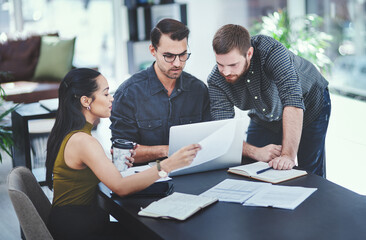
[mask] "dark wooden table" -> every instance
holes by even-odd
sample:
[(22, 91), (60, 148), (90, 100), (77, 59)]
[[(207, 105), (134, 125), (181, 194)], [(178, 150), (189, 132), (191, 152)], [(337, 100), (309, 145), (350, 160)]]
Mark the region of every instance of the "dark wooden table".
[[(294, 210), (290, 210), (256, 207), (245, 207), (239, 204), (220, 202), (214, 204), (202, 210), (185, 221), (157, 219), (137, 216), (140, 207), (145, 207), (157, 198), (124, 197), (126, 198), (111, 197), (109, 189), (101, 183), (99, 193), (101, 206), (108, 211), (126, 228), (135, 234), (138, 239), (256, 239), (360, 239), (366, 239), (366, 197), (344, 188), (318, 176), (310, 174), (281, 184), (282, 185), (310, 187), (317, 188), (315, 192)], [(227, 173), (225, 169), (207, 172), (181, 176), (173, 178), (175, 191), (184, 193), (199, 194), (212, 187), (226, 178), (249, 180), (247, 178)]]

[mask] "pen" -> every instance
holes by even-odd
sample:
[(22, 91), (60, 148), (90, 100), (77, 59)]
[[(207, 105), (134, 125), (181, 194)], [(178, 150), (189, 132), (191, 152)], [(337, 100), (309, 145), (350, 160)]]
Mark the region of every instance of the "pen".
[(256, 172), (256, 174), (260, 174), (274, 168), (270, 167), (269, 167), (264, 169), (263, 169)]

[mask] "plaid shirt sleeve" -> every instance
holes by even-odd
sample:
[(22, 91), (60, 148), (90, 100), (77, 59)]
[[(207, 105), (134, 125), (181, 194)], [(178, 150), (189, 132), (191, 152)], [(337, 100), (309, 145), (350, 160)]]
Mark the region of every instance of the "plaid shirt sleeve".
[(220, 120), (225, 119), (234, 118), (235, 114), (234, 108), (234, 104), (227, 99), (227, 95), (223, 89), (217, 84), (221, 75), (220, 76), (216, 70), (214, 69), (208, 78), (209, 93), (211, 109), (211, 116), (213, 120)]
[(301, 83), (293, 62), (290, 55), (288, 50), (281, 44), (274, 43), (271, 49), (268, 53), (265, 64), (266, 68), (266, 72), (272, 74), (272, 76), (278, 89), (278, 93), (283, 107), (288, 106), (292, 106), (300, 108), (305, 110), (302, 94)]

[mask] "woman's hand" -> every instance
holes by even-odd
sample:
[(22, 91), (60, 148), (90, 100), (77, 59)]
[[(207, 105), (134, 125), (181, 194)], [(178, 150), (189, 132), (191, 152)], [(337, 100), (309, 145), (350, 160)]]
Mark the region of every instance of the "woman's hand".
[(124, 163), (127, 165), (129, 166), (127, 167), (133, 167), (133, 164), (135, 160), (134, 158), (136, 154), (136, 149), (138, 146), (138, 144), (135, 144), (133, 149), (130, 150), (131, 156), (126, 156), (126, 159), (129, 160)]
[(201, 146), (198, 144), (192, 144), (182, 148), (176, 152), (170, 157), (162, 162), (162, 167), (165, 171), (170, 172), (176, 169), (186, 166), (190, 165), (195, 157), (196, 157), (198, 151), (201, 150)]

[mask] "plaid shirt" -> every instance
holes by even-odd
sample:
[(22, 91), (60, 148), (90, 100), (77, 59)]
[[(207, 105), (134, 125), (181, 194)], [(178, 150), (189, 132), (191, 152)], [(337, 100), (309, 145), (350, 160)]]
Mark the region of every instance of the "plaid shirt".
[(284, 106), (293, 106), (304, 110), (304, 115), (303, 126), (305, 127), (317, 118), (321, 112), (323, 95), (324, 90), (328, 85), (328, 83), (319, 72), (312, 63), (294, 54), (273, 38), (261, 35), (251, 37), (251, 44), (254, 49), (254, 53), (250, 63), (249, 71), (233, 84), (228, 83), (220, 74), (216, 64), (208, 78), (209, 91), (211, 108), (211, 115), (214, 120), (232, 118), (235, 116), (234, 107), (235, 106), (242, 110), (250, 110), (248, 114), (252, 120), (261, 125), (276, 132), (280, 132), (282, 125), (282, 114)]

